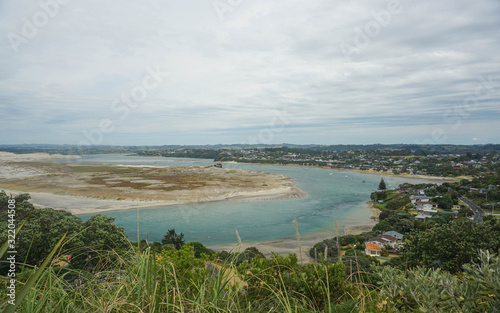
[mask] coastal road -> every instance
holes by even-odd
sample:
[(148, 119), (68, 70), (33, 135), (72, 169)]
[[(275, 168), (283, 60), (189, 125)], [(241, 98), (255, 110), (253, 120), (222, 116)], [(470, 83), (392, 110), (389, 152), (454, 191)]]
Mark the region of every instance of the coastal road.
[(459, 197), (459, 201), (460, 200), (466, 204), (473, 210), (474, 214), (474, 221), (477, 222), (481, 222), (484, 215), (485, 214), (483, 210), (475, 204), (468, 199), (463, 197)]

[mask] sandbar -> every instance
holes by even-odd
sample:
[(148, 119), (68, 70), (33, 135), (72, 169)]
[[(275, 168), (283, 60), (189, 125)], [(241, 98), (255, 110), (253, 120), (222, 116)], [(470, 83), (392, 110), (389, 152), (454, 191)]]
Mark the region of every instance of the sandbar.
[[(269, 201), (299, 199), (307, 196), (304, 192), (297, 188), (291, 178), (284, 175), (260, 171), (218, 168), (209, 165), (197, 166), (188, 165), (184, 166), (175, 165), (155, 166), (151, 165), (103, 164), (91, 164), (71, 163), (71, 159), (79, 157), (44, 154), (15, 154), (4, 152), (0, 154), (0, 189), (12, 194), (29, 193), (36, 207), (49, 207), (70, 212), (74, 214), (93, 214), (142, 208), (149, 208), (205, 202), (222, 201)], [(68, 162), (51, 162), (51, 159), (68, 159)]]

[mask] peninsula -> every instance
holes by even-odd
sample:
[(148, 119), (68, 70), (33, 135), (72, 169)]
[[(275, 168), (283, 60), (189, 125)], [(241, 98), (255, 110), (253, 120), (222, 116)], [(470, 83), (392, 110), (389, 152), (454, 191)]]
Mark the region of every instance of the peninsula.
[[(4, 152), (0, 154), (0, 188), (15, 194), (23, 192), (30, 193), (34, 203), (40, 207), (49, 207), (65, 210), (75, 214), (90, 214), (138, 208), (144, 208), (212, 201), (220, 201), (232, 199), (251, 201), (278, 200), (303, 198), (307, 195), (296, 187), (289, 177), (279, 174), (259, 171), (219, 168), (210, 165), (194, 166), (166, 165), (162, 166), (153, 165), (93, 164), (75, 162), (78, 157), (59, 156), (40, 153), (20, 155)], [(68, 162), (53, 162), (53, 158), (68, 158)]]

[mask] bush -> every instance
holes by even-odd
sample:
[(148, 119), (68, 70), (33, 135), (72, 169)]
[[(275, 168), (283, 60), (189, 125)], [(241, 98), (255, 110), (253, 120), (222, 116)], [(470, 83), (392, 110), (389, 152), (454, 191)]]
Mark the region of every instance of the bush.
[(327, 254), (326, 258), (328, 261), (332, 261), (334, 262), (338, 261), (339, 252), (336, 240), (334, 239), (327, 239), (315, 244), (309, 251), (309, 255), (313, 258), (315, 258), (317, 252), (318, 259), (319, 258), (325, 258), (325, 248), (327, 248)]
[(486, 312), (498, 312), (500, 308), (500, 260), (498, 256), (489, 254), (486, 250), (477, 253), (478, 263), (464, 265), (465, 273), (461, 276), (455, 276), (447, 272), (434, 269), (427, 269), (419, 267), (411, 270), (404, 271), (386, 266), (378, 269), (377, 274), (381, 283), (378, 306), (385, 312)]
[(211, 256), (215, 254), (215, 251), (212, 250), (205, 247), (202, 243), (198, 242), (190, 242), (186, 245), (191, 246), (194, 248), (195, 256), (197, 258), (201, 258), (203, 253), (204, 254), (208, 256)]
[(255, 247), (250, 247), (241, 252), (233, 252), (233, 253), (225, 251), (220, 252), (218, 256), (222, 260), (232, 263), (236, 265), (239, 265), (246, 261), (249, 262), (254, 258), (257, 257), (265, 258), (265, 256)]
[(248, 284), (245, 297), (250, 302), (258, 303), (258, 307), (254, 308), (254, 312), (267, 312), (276, 307), (282, 307), (282, 303), (290, 301), (292, 306), (302, 303), (310, 303), (316, 311), (322, 311), (334, 304), (338, 304), (347, 299), (346, 294), (354, 291), (347, 282), (345, 268), (342, 263), (334, 264), (327, 262), (317, 265), (310, 264), (298, 265), (296, 254), (289, 254), (285, 257), (273, 253), (270, 259), (262, 258), (254, 258), (249, 265), (243, 264), (237, 269)]

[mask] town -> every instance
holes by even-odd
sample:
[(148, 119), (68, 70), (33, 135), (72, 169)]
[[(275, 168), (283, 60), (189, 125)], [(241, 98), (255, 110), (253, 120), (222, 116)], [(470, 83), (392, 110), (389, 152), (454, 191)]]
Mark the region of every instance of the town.
[(344, 169), (396, 174), (425, 175), (448, 177), (471, 176), (482, 175), (490, 173), (498, 173), (500, 168), (500, 145), (466, 146), (446, 146), (434, 145), (430, 146), (414, 145), (392, 145), (350, 146), (337, 145), (333, 146), (285, 146), (278, 147), (222, 147), (218, 149), (181, 147), (144, 149), (136, 153), (145, 156), (157, 155), (175, 157), (213, 158), (217, 162), (232, 162), (330, 167), (334, 169)]

